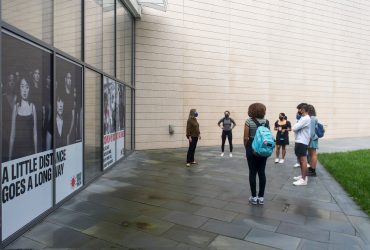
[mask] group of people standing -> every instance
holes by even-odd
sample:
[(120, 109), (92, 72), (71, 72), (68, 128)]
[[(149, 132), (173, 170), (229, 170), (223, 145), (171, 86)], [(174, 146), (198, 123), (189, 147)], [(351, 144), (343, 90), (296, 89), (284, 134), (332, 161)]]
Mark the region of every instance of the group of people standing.
[[(314, 106), (306, 103), (302, 103), (297, 106), (297, 122), (293, 127), (285, 114), (280, 112), (279, 118), (274, 125), (274, 129), (276, 131), (276, 154), (275, 163), (283, 164), (285, 162), (286, 150), (286, 145), (289, 145), (289, 131), (295, 132), (295, 146), (294, 148), (298, 163), (301, 169), (301, 175), (293, 178), (294, 180), (293, 185), (299, 186), (308, 184), (308, 180), (307, 176), (316, 176), (316, 170), (317, 156), (316, 151), (318, 148), (318, 137), (315, 133), (315, 128), (318, 122)], [(243, 143), (245, 147), (247, 160), (249, 169), (249, 179), (251, 194), (249, 201), (252, 204), (264, 204), (264, 195), (266, 183), (266, 177), (265, 170), (267, 158), (256, 154), (252, 148), (252, 144), (257, 130), (259, 126), (264, 126), (270, 129), (269, 121), (265, 119), (266, 107), (263, 103), (252, 103), (248, 109), (248, 118), (245, 123), (244, 130)], [(197, 120), (198, 114), (196, 109), (191, 109), (187, 123), (186, 136), (189, 141), (189, 147), (187, 155), (187, 168), (196, 163), (194, 157), (196, 147), (198, 139), (201, 139), (200, 135), (199, 124)], [(228, 139), (230, 146), (230, 157), (232, 157), (232, 131), (236, 124), (234, 120), (230, 116), (230, 111), (224, 111), (224, 117), (219, 120), (218, 125), (222, 130), (221, 157), (224, 157), (224, 149), (226, 138)], [(257, 195), (257, 180), (256, 182), (257, 174), (259, 181), (259, 189)], [(310, 167), (307, 169), (307, 157), (310, 162)]]

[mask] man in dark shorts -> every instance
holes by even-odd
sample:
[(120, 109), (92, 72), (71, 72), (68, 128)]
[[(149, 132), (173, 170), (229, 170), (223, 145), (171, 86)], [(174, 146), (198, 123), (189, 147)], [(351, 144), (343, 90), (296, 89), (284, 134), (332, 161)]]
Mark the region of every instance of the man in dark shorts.
[(308, 106), (305, 104), (301, 104), (297, 106), (298, 112), (301, 116), (298, 122), (294, 125), (292, 129), (295, 134), (295, 153), (299, 161), (301, 169), (301, 175), (294, 178), (295, 182), (293, 182), (293, 185), (299, 186), (303, 185), (307, 185), (308, 180), (307, 173), (307, 149), (310, 139), (310, 122), (311, 124), (310, 118), (308, 114)]

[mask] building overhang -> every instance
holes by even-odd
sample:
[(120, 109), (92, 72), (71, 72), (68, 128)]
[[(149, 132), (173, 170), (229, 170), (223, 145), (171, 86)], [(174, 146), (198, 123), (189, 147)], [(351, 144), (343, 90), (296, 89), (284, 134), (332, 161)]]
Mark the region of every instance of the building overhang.
[(167, 10), (167, 6), (168, 2), (167, 0), (137, 0), (140, 5), (143, 6), (149, 7), (155, 9), (166, 12), (165, 11)]
[(142, 8), (143, 6), (159, 10), (165, 12), (167, 9), (168, 0), (123, 0), (126, 6), (135, 18), (140, 18), (142, 13)]

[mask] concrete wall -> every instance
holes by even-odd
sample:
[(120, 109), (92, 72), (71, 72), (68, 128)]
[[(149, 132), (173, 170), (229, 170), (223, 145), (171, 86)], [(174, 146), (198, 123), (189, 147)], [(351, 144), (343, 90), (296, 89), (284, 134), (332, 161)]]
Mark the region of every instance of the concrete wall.
[[(164, 148), (188, 146), (184, 136), (187, 116), (190, 108), (197, 108), (200, 114), (199, 118), (202, 140), (199, 145), (218, 145), (220, 141), (220, 130), (216, 124), (223, 114), (223, 110), (230, 110), (238, 125), (234, 131), (234, 143), (241, 143), (244, 123), (249, 105), (254, 102), (264, 102), (267, 107), (267, 118), (272, 122), (276, 121), (279, 112), (285, 112), (294, 124), (297, 103), (308, 102), (315, 106), (320, 120), (328, 126), (325, 138), (370, 136), (370, 14), (370, 2), (363, 0), (349, 0), (345, 1), (319, 0), (169, 0), (167, 13), (144, 8), (141, 20), (137, 21), (136, 38), (136, 149)], [(168, 129), (169, 124), (175, 125), (175, 135), (169, 135)]]

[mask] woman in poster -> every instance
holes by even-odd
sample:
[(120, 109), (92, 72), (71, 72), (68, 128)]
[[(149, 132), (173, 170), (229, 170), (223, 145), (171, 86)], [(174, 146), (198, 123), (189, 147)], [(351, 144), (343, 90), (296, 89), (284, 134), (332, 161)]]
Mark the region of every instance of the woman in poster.
[(44, 140), (42, 149), (45, 150), (50, 150), (52, 147), (52, 101), (50, 97), (51, 89), (51, 79), (49, 74), (46, 78), (45, 85), (43, 91), (42, 102), (44, 103), (42, 104), (43, 110), (43, 140)]
[(57, 105), (56, 106), (56, 121), (55, 119), (56, 125), (56, 135), (55, 140), (56, 146), (57, 148), (62, 147), (67, 145), (67, 138), (68, 132), (69, 130), (64, 118), (64, 99), (62, 96), (62, 92), (57, 94), (56, 101)]
[(104, 105), (104, 116), (103, 120), (104, 130), (104, 135), (110, 134), (111, 133), (112, 123), (112, 111), (111, 113), (108, 97), (108, 95), (105, 91), (104, 93), (104, 99), (103, 97)]
[(11, 72), (7, 77), (5, 83), (2, 87), (2, 120), (3, 118), (2, 131), (3, 136), (2, 139), (2, 162), (6, 162), (8, 161), (9, 151), (9, 137), (11, 128), (11, 124), (12, 112), (15, 105), (17, 99), (16, 90), (16, 84), (15, 75)]
[(30, 101), (30, 81), (24, 77), (20, 79), (19, 90), (19, 97), (16, 102), (14, 106), (12, 114), (11, 127), (9, 147), (9, 160), (15, 159), (29, 155), (37, 153), (37, 121), (36, 108), (34, 104)]

